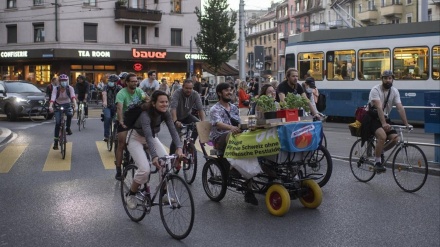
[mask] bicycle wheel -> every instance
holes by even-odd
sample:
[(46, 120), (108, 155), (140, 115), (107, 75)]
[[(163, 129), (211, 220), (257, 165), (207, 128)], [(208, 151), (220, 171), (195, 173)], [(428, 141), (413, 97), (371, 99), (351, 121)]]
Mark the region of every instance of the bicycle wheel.
[(367, 182), (371, 180), (375, 176), (374, 161), (374, 151), (375, 147), (373, 141), (368, 141), (361, 146), (363, 140), (358, 139), (353, 145), (350, 151), (349, 161), (351, 170), (356, 179), (362, 182)]
[(113, 124), (110, 124), (109, 129), (109, 137), (107, 141), (107, 147), (108, 151), (112, 152), (111, 151), (113, 146), (113, 141), (114, 133)]
[[(322, 175), (322, 177), (316, 180), (315, 180), (321, 188), (322, 187), (329, 181), (332, 173), (332, 159), (330, 154), (326, 148), (322, 145), (320, 145), (317, 150), (313, 151), (312, 157), (308, 158), (305, 160), (306, 164), (306, 169), (309, 168), (311, 169), (313, 173), (312, 174)], [(310, 175), (309, 171), (306, 174)]]
[(47, 120), (49, 117), (49, 110), (44, 106), (36, 106), (32, 107), (28, 114), (31, 121), (36, 122), (41, 122)]
[(209, 159), (205, 164), (202, 171), (202, 182), (204, 190), (208, 197), (212, 200), (217, 202), (221, 201), (224, 197), (226, 192), (227, 187), (226, 180), (227, 182), (226, 174), (222, 166), (215, 160)]
[[(193, 197), (188, 186), (182, 178), (173, 174), (169, 174), (166, 179), (166, 192), (165, 190), (165, 186), (162, 186), (160, 191), (159, 204), (160, 214), (162, 222), (166, 230), (173, 238), (178, 240), (186, 238), (191, 231), (193, 226), (195, 213)], [(165, 195), (167, 195), (168, 203), (163, 201)]]
[(194, 144), (193, 143), (189, 143), (189, 144), (184, 146), (184, 148), (183, 152), (188, 159), (188, 162), (185, 163), (183, 167), (183, 171), (185, 180), (188, 184), (192, 184), (194, 181), (196, 176), (197, 166), (197, 151)]
[(403, 190), (407, 192), (415, 192), (422, 188), (427, 179), (428, 173), (428, 163), (425, 155), (423, 151), (417, 146), (413, 144), (405, 143), (403, 146), (399, 147), (394, 156), (392, 166), (393, 176), (398, 186)]
[(138, 201), (138, 205), (135, 209), (131, 209), (127, 207), (126, 196), (129, 192), (131, 185), (133, 181), (135, 172), (137, 168), (136, 166), (129, 165), (124, 169), (123, 173), (123, 177), (120, 183), (121, 195), (122, 203), (125, 211), (131, 220), (135, 222), (139, 222), (140, 221), (145, 217), (146, 213), (146, 209), (140, 200)]
[(81, 131), (82, 115), (82, 110), (81, 107), (78, 111), (77, 122), (77, 126), (78, 124), (79, 131)]
[(61, 125), (60, 129), (59, 140), (60, 147), (62, 158), (63, 159), (65, 159), (66, 151), (66, 135), (65, 124), (64, 121)]

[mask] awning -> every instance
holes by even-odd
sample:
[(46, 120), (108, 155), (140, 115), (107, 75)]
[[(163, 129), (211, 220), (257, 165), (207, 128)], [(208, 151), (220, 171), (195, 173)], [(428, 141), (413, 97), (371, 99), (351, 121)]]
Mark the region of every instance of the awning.
[[(227, 63), (223, 63), (217, 72), (217, 76), (237, 76), (239, 75), (239, 71)], [(214, 68), (207, 64), (208, 63), (203, 63), (202, 68), (205, 71), (213, 75), (215, 75), (214, 72)]]

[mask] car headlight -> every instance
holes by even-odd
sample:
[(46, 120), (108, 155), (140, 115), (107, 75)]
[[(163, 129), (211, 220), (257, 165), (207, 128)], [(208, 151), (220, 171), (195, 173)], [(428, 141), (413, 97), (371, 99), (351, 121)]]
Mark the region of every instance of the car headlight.
[(19, 102), (25, 102), (28, 100), (21, 98), (18, 97), (14, 99), (16, 100), (14, 101)]

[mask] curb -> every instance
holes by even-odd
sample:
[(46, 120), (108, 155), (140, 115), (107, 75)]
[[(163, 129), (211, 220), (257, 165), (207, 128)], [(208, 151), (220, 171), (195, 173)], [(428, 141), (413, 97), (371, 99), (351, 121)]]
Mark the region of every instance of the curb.
[[(432, 163), (428, 161), (428, 175), (440, 176), (440, 169), (438, 168), (434, 168)], [(332, 158), (334, 158), (342, 160), (349, 162), (349, 157), (340, 156), (336, 155), (331, 155)], [(389, 163), (387, 163), (386, 166), (389, 170), (391, 168), (391, 164)]]
[(12, 131), (6, 128), (1, 128), (0, 126), (0, 145), (1, 145), (5, 143), (10, 140), (13, 135)]

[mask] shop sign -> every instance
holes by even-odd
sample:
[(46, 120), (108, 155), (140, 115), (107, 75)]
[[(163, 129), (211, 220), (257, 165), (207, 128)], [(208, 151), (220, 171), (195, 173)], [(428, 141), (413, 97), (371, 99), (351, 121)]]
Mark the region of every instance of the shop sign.
[(166, 50), (138, 50), (135, 48), (132, 49), (132, 54), (133, 58), (152, 58), (161, 59), (165, 59), (167, 54)]
[(24, 57), (28, 57), (28, 51), (5, 51), (0, 53), (0, 57), (5, 58), (11, 58)]
[(93, 57), (97, 58), (98, 57), (103, 57), (110, 58), (111, 56), (111, 55), (110, 51), (94, 51), (78, 50), (78, 53), (79, 57)]
[(136, 71), (141, 71), (143, 69), (143, 65), (140, 63), (136, 63), (133, 65), (133, 69)]
[(206, 60), (207, 58), (208, 57), (204, 54), (185, 54), (185, 59), (187, 60), (191, 59), (198, 60)]

